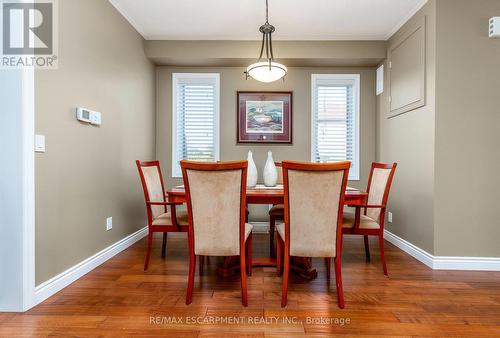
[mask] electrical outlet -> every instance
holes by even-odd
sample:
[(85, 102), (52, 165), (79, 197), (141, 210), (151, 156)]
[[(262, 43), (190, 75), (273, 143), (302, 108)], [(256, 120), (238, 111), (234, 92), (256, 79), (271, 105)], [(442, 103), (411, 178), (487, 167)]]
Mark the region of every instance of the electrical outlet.
[(388, 212), (388, 222), (391, 223), (393, 222), (393, 216), (392, 212)]
[(112, 229), (113, 225), (112, 217), (108, 217), (106, 220), (106, 231), (110, 231)]

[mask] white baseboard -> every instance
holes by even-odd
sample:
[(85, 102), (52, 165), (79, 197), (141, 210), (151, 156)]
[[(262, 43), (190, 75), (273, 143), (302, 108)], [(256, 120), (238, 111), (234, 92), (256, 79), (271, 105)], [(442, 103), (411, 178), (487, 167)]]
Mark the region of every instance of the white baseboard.
[(410, 255), (431, 268), (434, 269), (433, 261), (434, 257), (430, 254), (424, 250), (403, 239), (396, 235), (385, 229), (384, 230), (384, 239)]
[(488, 271), (500, 271), (500, 258), (492, 257), (465, 257), (443, 256), (435, 256), (418, 247), (396, 235), (387, 230), (384, 230), (384, 238), (389, 242), (431, 268), (435, 270), (465, 270)]
[(79, 263), (45, 282), (39, 285), (35, 289), (35, 297), (33, 306), (35, 306), (64, 288), (117, 254), (126, 249), (144, 237), (148, 235), (148, 229), (147, 226), (113, 244), (92, 256)]

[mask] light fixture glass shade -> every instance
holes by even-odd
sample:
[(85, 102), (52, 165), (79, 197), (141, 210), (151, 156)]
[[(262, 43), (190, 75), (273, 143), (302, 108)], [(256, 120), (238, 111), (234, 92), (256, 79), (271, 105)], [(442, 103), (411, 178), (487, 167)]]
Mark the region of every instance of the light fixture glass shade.
[(258, 81), (265, 82), (272, 82), (278, 80), (282, 78), (286, 75), (287, 71), (287, 67), (281, 64), (276, 62), (263, 61), (252, 64), (247, 67), (247, 74), (254, 79)]

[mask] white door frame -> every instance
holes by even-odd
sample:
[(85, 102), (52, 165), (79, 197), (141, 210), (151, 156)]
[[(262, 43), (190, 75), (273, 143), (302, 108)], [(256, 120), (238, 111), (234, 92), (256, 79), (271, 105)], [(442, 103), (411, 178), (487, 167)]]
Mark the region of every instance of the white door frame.
[(23, 277), (23, 299), (22, 310), (26, 311), (35, 305), (35, 204), (35, 155), (34, 151), (35, 125), (35, 106), (34, 69), (22, 69), (22, 101), (21, 105), (22, 123), (22, 167), (23, 173), (22, 192), (23, 214), (22, 224), (23, 226), (22, 233)]

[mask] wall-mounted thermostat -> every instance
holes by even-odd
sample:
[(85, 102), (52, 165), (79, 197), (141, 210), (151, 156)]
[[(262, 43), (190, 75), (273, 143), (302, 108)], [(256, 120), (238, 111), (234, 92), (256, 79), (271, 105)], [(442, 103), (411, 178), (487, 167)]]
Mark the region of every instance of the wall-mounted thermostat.
[(489, 37), (492, 38), (500, 38), (500, 17), (491, 17), (489, 21)]
[(76, 116), (79, 121), (92, 124), (95, 125), (101, 125), (102, 121), (100, 112), (92, 111), (92, 110), (80, 107), (77, 107), (76, 112)]
[(79, 121), (89, 123), (91, 122), (91, 111), (87, 109), (79, 107), (77, 107), (76, 112), (76, 116)]

